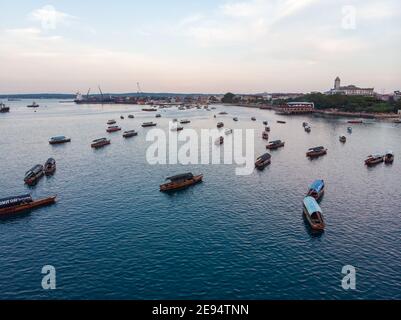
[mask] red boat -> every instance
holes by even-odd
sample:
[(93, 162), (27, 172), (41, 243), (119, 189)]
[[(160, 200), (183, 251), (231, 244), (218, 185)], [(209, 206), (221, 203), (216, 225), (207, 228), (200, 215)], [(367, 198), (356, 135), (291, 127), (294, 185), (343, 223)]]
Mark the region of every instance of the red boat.
[(327, 149), (322, 146), (318, 147), (317, 147), (309, 149), (307, 153), (306, 154), (307, 157), (313, 158), (322, 156), (327, 154)]
[(37, 200), (33, 200), (30, 194), (14, 197), (0, 199), (0, 216), (10, 215), (37, 208), (49, 205), (54, 204), (56, 200), (56, 196), (52, 196), (50, 197)]
[(121, 127), (117, 126), (110, 126), (106, 131), (109, 133), (120, 131), (121, 131)]
[(361, 120), (349, 120), (348, 123), (351, 124), (363, 124), (363, 121)]

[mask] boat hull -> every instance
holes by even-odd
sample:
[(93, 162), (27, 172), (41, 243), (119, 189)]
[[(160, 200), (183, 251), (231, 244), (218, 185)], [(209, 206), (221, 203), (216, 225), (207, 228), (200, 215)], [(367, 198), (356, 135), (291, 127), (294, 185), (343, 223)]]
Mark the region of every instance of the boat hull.
[(98, 143), (93, 143), (91, 146), (92, 148), (97, 149), (101, 148), (110, 144), (112, 143), (109, 141), (106, 142)]
[(179, 190), (184, 189), (201, 182), (203, 181), (203, 175), (197, 175), (199, 176), (195, 176), (191, 179), (188, 179), (183, 181), (177, 182), (171, 182), (160, 186), (160, 190), (161, 192), (165, 192)]
[(54, 145), (67, 143), (71, 142), (71, 139), (64, 139), (66, 140), (53, 141), (49, 141), (49, 144)]
[(310, 158), (315, 158), (323, 156), (327, 154), (327, 150), (323, 150), (325, 151), (313, 152), (315, 151), (309, 152), (305, 155)]
[(0, 209), (0, 216), (4, 216), (16, 214), (23, 212), (41, 207), (50, 205), (55, 203), (56, 201), (56, 196), (51, 196), (53, 197), (50, 197), (34, 201), (26, 204), (22, 204), (17, 206), (3, 209)]

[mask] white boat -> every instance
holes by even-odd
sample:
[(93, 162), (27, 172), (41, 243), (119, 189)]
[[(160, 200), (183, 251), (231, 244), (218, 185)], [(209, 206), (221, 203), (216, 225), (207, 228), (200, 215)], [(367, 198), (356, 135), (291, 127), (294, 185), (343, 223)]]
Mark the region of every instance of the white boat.
[(229, 135), (232, 134), (233, 130), (231, 129), (226, 129), (225, 131), (225, 135)]

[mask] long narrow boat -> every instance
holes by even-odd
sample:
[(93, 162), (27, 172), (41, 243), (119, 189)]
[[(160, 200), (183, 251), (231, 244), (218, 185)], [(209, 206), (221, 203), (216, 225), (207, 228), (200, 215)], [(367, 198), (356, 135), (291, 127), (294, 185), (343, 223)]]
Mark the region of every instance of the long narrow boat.
[(122, 127), (116, 126), (110, 126), (105, 130), (109, 133), (111, 133), (123, 130), (120, 128)]
[(380, 154), (375, 154), (368, 156), (368, 157), (365, 161), (365, 165), (369, 166), (373, 166), (384, 162), (384, 156)]
[(308, 191), (307, 196), (313, 197), (316, 201), (319, 201), (324, 194), (325, 190), (325, 185), (324, 180), (315, 180), (310, 186)]
[(313, 230), (318, 231), (323, 231), (325, 228), (325, 223), (323, 219), (323, 218), (322, 210), (316, 200), (312, 197), (309, 196), (304, 199), (303, 204), (303, 211), (306, 218), (309, 224)]
[(32, 186), (34, 185), (43, 177), (44, 173), (44, 169), (43, 165), (39, 164), (37, 164), (25, 173), (24, 181), (27, 185)]
[(225, 137), (221, 136), (220, 137), (216, 139), (215, 144), (218, 145), (222, 145), (224, 142), (224, 138)]
[(126, 131), (123, 133), (123, 137), (125, 138), (129, 138), (139, 135), (137, 134), (139, 133), (134, 130), (128, 130), (130, 131)]
[(325, 147), (321, 146), (318, 147), (310, 148), (306, 154), (306, 156), (310, 158), (314, 158), (322, 156), (327, 154), (327, 149)]
[(101, 138), (99, 139), (93, 140), (91, 146), (93, 148), (98, 149), (110, 144), (111, 144), (111, 141), (105, 138)]
[(262, 170), (267, 166), (271, 164), (271, 155), (268, 153), (267, 153), (263, 155), (259, 157), (258, 157), (255, 163), (255, 167), (259, 170)]
[(41, 207), (53, 204), (56, 200), (56, 196), (53, 196), (37, 200), (33, 200), (30, 194), (25, 195), (0, 199), (0, 216), (10, 215)]
[(282, 124), (286, 124), (286, 121), (278, 120), (277, 123)]
[(348, 123), (351, 124), (363, 124), (363, 120), (349, 120)]
[(146, 122), (142, 124), (142, 127), (152, 127), (157, 126), (157, 124), (152, 122)]
[(165, 180), (170, 180), (170, 182), (160, 185), (160, 191), (164, 192), (182, 189), (186, 188), (197, 183), (202, 182), (203, 178), (203, 174), (195, 176), (191, 173), (186, 173), (184, 174), (177, 175), (175, 176), (169, 177)]

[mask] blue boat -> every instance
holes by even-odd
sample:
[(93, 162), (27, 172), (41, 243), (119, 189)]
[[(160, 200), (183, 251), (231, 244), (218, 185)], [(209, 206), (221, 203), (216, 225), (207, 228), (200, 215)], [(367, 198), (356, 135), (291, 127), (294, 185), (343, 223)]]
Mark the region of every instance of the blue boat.
[(308, 191), (307, 196), (313, 197), (316, 201), (319, 201), (323, 195), (325, 190), (325, 185), (324, 180), (315, 180), (310, 186)]
[(315, 198), (309, 196), (304, 199), (303, 204), (303, 211), (306, 218), (312, 229), (316, 231), (323, 231), (325, 228), (325, 224), (323, 218), (322, 210), (319, 205), (315, 199)]

